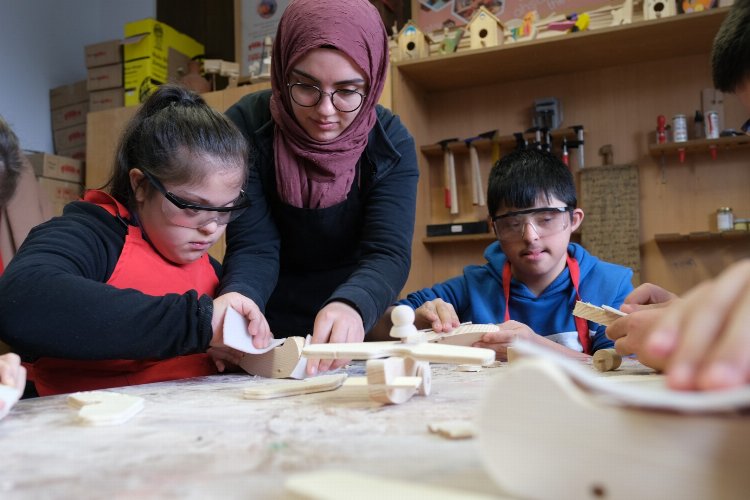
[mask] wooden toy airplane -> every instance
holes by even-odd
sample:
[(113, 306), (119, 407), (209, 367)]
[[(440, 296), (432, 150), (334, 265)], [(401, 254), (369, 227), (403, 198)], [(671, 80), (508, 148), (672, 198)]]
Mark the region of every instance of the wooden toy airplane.
[(429, 395), (431, 388), (431, 373), (429, 362), (480, 365), (487, 365), (495, 360), (495, 352), (489, 349), (468, 347), (461, 345), (444, 345), (427, 341), (427, 332), (417, 330), (414, 326), (414, 310), (408, 306), (402, 305), (394, 308), (391, 314), (393, 326), (389, 335), (402, 340), (381, 342), (312, 344), (302, 348), (303, 356), (313, 359), (360, 359), (367, 360), (367, 379), (370, 397), (376, 401), (388, 404), (399, 404), (408, 400), (416, 393), (423, 395)]
[[(750, 488), (747, 466), (750, 460), (750, 385), (734, 390), (710, 392), (687, 392), (668, 389), (662, 376), (603, 377), (585, 366), (535, 345), (518, 342), (513, 347), (524, 355), (489, 384), (479, 411), (479, 451), (486, 470), (507, 495), (522, 498), (604, 498), (608, 499), (659, 498), (699, 499), (708, 498), (744, 498)], [(539, 470), (545, 471), (544, 480), (539, 479)]]

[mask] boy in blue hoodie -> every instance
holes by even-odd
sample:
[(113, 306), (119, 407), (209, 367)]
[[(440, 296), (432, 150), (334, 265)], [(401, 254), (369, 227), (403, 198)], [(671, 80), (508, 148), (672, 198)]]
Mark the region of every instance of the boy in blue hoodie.
[[(632, 288), (630, 269), (599, 260), (578, 244), (570, 243), (571, 233), (581, 225), (585, 213), (578, 207), (574, 180), (568, 168), (554, 155), (537, 149), (512, 152), (497, 162), (490, 173), (487, 200), (490, 222), (498, 239), (485, 250), (486, 265), (467, 265), (462, 275), (410, 294), (399, 303), (414, 307), (417, 328), (431, 328), (437, 332), (450, 330), (463, 322), (484, 323), (500, 323), (500, 332), (487, 334), (474, 346), (495, 349), (497, 359), (506, 360), (508, 346), (517, 338), (533, 341), (574, 357), (585, 358), (600, 349), (612, 347), (613, 343), (605, 335), (605, 326), (573, 317), (572, 313), (576, 300), (619, 307)], [(375, 337), (386, 337), (390, 328), (389, 309), (373, 331)]]

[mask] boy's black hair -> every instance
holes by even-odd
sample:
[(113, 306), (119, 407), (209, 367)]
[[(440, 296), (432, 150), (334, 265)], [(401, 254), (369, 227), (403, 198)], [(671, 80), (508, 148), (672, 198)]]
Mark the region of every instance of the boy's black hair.
[(116, 155), (113, 175), (107, 184), (113, 197), (132, 209), (133, 194), (128, 173), (134, 168), (145, 169), (163, 182), (178, 184), (200, 182), (209, 172), (204, 168), (189, 168), (196, 163), (190, 160), (198, 156), (206, 155), (220, 158), (225, 165), (237, 164), (246, 176), (248, 148), (245, 138), (232, 122), (221, 113), (209, 107), (199, 95), (177, 85), (161, 85), (146, 101), (131, 121), (121, 139)]
[(573, 177), (566, 165), (558, 158), (551, 153), (534, 149), (527, 149), (512, 152), (498, 160), (490, 172), (487, 191), (487, 204), (490, 217), (494, 217), (501, 208), (509, 208), (524, 209), (532, 207), (540, 197), (548, 199), (555, 197), (561, 200), (566, 206), (574, 208), (578, 205)]
[(17, 137), (5, 120), (0, 116), (0, 208), (4, 207), (14, 194), (22, 169), (22, 157)]
[(733, 92), (746, 78), (750, 78), (750, 0), (736, 0), (719, 29), (714, 39), (712, 51), (712, 69), (714, 87), (724, 92)]

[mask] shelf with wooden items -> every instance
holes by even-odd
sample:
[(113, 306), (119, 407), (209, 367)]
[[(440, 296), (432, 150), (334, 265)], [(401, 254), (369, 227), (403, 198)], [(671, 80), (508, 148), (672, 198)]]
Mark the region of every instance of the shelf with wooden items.
[[(711, 87), (710, 54), (713, 39), (728, 9), (718, 9), (547, 38), (399, 62), (392, 64), (392, 107), (416, 139), (420, 176), (411, 274), (403, 291), (408, 292), (460, 274), (465, 265), (483, 263), (483, 250), (492, 239), (490, 234), (425, 238), (426, 225), (485, 220), (488, 208), (473, 204), (468, 148), (461, 140), (448, 145), (454, 153), (459, 214), (452, 214), (445, 206), (445, 172), (440, 141), (448, 137), (469, 138), (487, 130), (499, 130), (500, 135), (530, 127), (534, 99), (555, 96), (564, 108), (563, 128), (576, 124), (586, 124), (585, 169), (602, 163), (597, 155), (600, 146), (612, 145), (615, 165), (638, 164), (642, 280), (656, 282), (680, 292), (704, 276), (681, 272), (679, 276), (654, 242), (654, 234), (674, 230), (688, 232), (695, 219), (715, 210), (716, 200), (695, 200), (695, 192), (705, 187), (720, 193), (726, 187), (732, 194), (725, 204), (747, 212), (735, 198), (746, 195), (747, 184), (736, 157), (725, 163), (728, 179), (704, 178), (685, 168), (673, 175), (680, 189), (666, 190), (659, 180), (658, 162), (650, 153), (647, 138), (638, 132), (651, 129), (657, 113), (669, 116), (700, 107), (700, 90)], [(483, 182), (487, 179), (494, 155), (488, 138), (476, 141)], [(743, 122), (733, 96), (725, 96), (726, 123)], [(579, 182), (579, 172), (574, 152), (570, 167)], [(503, 155), (515, 147), (515, 141), (500, 150)]]
[(663, 233), (655, 234), (654, 238), (657, 243), (662, 244), (682, 243), (689, 242), (694, 243), (699, 242), (734, 241), (740, 239), (750, 239), (750, 231), (746, 230), (729, 230), (725, 231), (697, 231), (684, 234), (678, 233)]
[(709, 153), (718, 152), (724, 150), (730, 150), (750, 147), (750, 135), (743, 134), (736, 136), (720, 137), (716, 139), (695, 139), (684, 142), (671, 142), (659, 144), (651, 144), (649, 147), (650, 154), (655, 157), (660, 157), (663, 155), (678, 155), (681, 150), (687, 153)]

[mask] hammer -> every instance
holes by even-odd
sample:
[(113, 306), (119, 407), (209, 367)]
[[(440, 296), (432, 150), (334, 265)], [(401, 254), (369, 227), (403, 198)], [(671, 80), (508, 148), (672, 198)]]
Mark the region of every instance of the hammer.
[(450, 213), (454, 215), (459, 213), (458, 197), (454, 158), (453, 153), (449, 146), (450, 143), (458, 141), (457, 137), (438, 141), (443, 150), (444, 168), (444, 197), (445, 207), (450, 209)]

